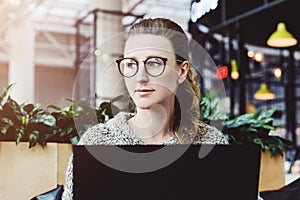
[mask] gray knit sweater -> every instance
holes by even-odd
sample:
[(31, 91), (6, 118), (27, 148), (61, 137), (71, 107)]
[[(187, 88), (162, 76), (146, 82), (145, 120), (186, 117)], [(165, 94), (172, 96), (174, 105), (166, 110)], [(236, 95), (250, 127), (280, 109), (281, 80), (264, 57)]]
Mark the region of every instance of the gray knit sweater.
[[(92, 127), (85, 132), (82, 136), (78, 144), (81, 145), (146, 145), (143, 141), (135, 136), (127, 122), (133, 115), (127, 113), (121, 112), (112, 119), (108, 121), (104, 124), (98, 124)], [(228, 142), (221, 132), (215, 128), (207, 125), (207, 129), (206, 133), (202, 133), (198, 141), (194, 142), (197, 144), (228, 144)], [(72, 190), (73, 188), (73, 181), (72, 183), (73, 175), (73, 166), (72, 162), (73, 160), (73, 156), (71, 156), (69, 162), (68, 168), (66, 174), (66, 183), (64, 189), (65, 189), (62, 198), (64, 200), (71, 200), (73, 196)], [(175, 135), (168, 140), (163, 143), (163, 145), (180, 144)]]

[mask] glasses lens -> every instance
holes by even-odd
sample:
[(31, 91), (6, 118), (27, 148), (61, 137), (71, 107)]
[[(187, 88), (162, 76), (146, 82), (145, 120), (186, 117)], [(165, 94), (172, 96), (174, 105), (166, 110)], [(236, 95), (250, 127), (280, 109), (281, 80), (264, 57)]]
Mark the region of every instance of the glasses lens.
[(137, 71), (138, 68), (137, 63), (136, 61), (130, 58), (126, 58), (122, 60), (121, 61), (119, 65), (119, 69), (122, 75), (126, 77), (130, 77), (135, 75)]
[(159, 76), (163, 73), (165, 66), (165, 65), (164, 61), (160, 58), (151, 58), (146, 61), (146, 69), (149, 74), (153, 76)]

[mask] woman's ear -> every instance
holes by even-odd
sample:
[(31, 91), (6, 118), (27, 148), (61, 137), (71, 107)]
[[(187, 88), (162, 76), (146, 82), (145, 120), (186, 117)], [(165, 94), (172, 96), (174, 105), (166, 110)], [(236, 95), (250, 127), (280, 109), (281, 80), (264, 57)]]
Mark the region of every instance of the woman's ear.
[(190, 69), (190, 63), (187, 61), (185, 61), (181, 64), (180, 68), (180, 72), (178, 82), (179, 84), (183, 83), (186, 79), (188, 75), (188, 73)]

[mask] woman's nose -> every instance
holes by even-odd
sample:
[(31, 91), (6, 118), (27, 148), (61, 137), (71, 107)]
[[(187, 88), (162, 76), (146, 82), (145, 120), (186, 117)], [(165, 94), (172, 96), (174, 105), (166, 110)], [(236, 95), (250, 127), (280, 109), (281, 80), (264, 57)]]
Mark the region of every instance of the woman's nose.
[(136, 80), (139, 82), (147, 82), (149, 77), (148, 76), (148, 75), (145, 69), (144, 65), (141, 64), (139, 67), (139, 69), (136, 75)]

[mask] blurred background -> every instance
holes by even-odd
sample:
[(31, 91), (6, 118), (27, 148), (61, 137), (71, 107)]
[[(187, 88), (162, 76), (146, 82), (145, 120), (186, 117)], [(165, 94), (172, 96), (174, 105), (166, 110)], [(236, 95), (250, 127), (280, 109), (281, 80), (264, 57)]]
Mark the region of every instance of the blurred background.
[[(1, 16), (0, 39), (0, 87), (5, 87), (11, 83), (16, 83), (12, 92), (13, 97), (20, 102), (29, 102), (40, 103), (44, 106), (51, 104), (62, 106), (69, 105), (65, 98), (87, 98), (92, 105), (96, 105), (98, 99), (106, 100), (110, 98), (106, 91), (110, 92), (111, 88), (103, 88), (105, 84), (97, 83), (97, 76), (104, 70), (104, 66), (114, 65), (113, 58), (121, 54), (124, 42), (122, 37), (116, 35), (123, 32), (133, 23), (145, 17), (167, 17), (179, 23), (187, 33), (190, 38), (202, 45), (212, 58), (222, 76), (217, 78), (224, 82), (226, 93), (226, 111), (232, 116), (254, 111), (263, 108), (269, 108), (277, 106), (275, 125), (279, 126), (278, 131), (297, 142), (299, 133), (298, 126), (300, 122), (298, 89), (299, 85), (299, 64), (300, 56), (298, 43), (285, 47), (274, 47), (267, 45), (267, 41), (271, 34), (276, 31), (278, 23), (283, 22), (290, 34), (296, 39), (300, 38), (300, 25), (297, 19), (297, 7), (296, 0), (254, 0), (241, 3), (236, 0), (213, 0), (209, 1), (191, 0), (115, 0), (109, 1), (99, 0), (1, 0), (0, 5)], [(200, 73), (207, 79), (214, 80), (217, 72), (206, 70)], [(253, 96), (260, 89), (267, 89), (267, 97)], [(113, 71), (108, 79), (117, 79)], [(191, 44), (192, 59), (196, 59), (198, 55), (193, 55), (193, 48)]]
[[(281, 179), (274, 176), (282, 173), (282, 181), (274, 188), (278, 189), (292, 180), (284, 182), (284, 178), (290, 178), (285, 172), (296, 172), (299, 179), (300, 165), (299, 157), (300, 153), (300, 68), (300, 38), (299, 3), (295, 0), (253, 0), (249, 1), (229, 0), (63, 0), (0, 0), (0, 88), (5, 88), (10, 84), (15, 84), (10, 95), (20, 104), (24, 102), (39, 103), (46, 109), (49, 104), (58, 107), (70, 106), (70, 101), (65, 99), (79, 100), (83, 98), (87, 100), (90, 106), (95, 107), (104, 101), (108, 101), (120, 94), (124, 94), (124, 88), (114, 60), (122, 54), (124, 42), (124, 32), (134, 23), (144, 18), (153, 17), (164, 17), (169, 18), (180, 24), (190, 38), (190, 61), (197, 69), (203, 95), (208, 91), (222, 97), (217, 99), (221, 104), (222, 110), (234, 119), (245, 114), (275, 108), (273, 125), (278, 128), (265, 135), (277, 135), (292, 141), (292, 150), (286, 152), (281, 161), (286, 160), (285, 170), (282, 161), (279, 167), (279, 173), (268, 170), (261, 170), (262, 174), (268, 171), (275, 180), (265, 179), (268, 184)], [(51, 153), (53, 160), (49, 160), (49, 156), (43, 161), (37, 160), (37, 168), (42, 162), (48, 167), (48, 162), (56, 165), (56, 161), (63, 160), (63, 167), (58, 173), (53, 171), (55, 179), (49, 183), (43, 176), (40, 181), (48, 184), (34, 194), (42, 193), (58, 183), (63, 183), (65, 169), (68, 157), (71, 152), (71, 146), (69, 146), (68, 153), (64, 153), (64, 158), (57, 158), (57, 150)], [(11, 191), (10, 195), (15, 193), (15, 183), (22, 179), (29, 180), (15, 175), (17, 171), (24, 175), (18, 167), (26, 165), (6, 162), (7, 158), (13, 158), (14, 152), (7, 148), (7, 154), (2, 143), (1, 151), (9, 156), (0, 158), (7, 163), (8, 173), (2, 171), (11, 182), (7, 184)], [(4, 138), (7, 128), (3, 124), (10, 125), (7, 127), (18, 127), (3, 120), (2, 135)], [(16, 113), (25, 118), (19, 119), (27, 128), (25, 117), (30, 121), (28, 113)], [(47, 118), (40, 118), (45, 121), (37, 121), (35, 115), (31, 117), (33, 123), (48, 123)], [(270, 127), (268, 123), (264, 124), (254, 119), (252, 125)], [(269, 143), (268, 137), (259, 133), (262, 138), (257, 142)], [(222, 85), (221, 89), (212, 91), (217, 82)], [(73, 117), (67, 114), (69, 124), (73, 124)], [(1, 109), (8, 99), (2, 98)], [(202, 58), (204, 50), (210, 59)], [(9, 134), (13, 137), (8, 141), (15, 141), (15, 134)], [(32, 162), (27, 159), (29, 168), (32, 169)], [(275, 147), (281, 147), (277, 142), (282, 140), (275, 140)], [(27, 197), (32, 197), (33, 193), (29, 192)], [(66, 115), (62, 108), (59, 112)], [(20, 152), (25, 152), (27, 145)], [(60, 177), (57, 182), (56, 173)], [(204, 48), (200, 51), (199, 44)], [(52, 149), (50, 144), (46, 149)], [(274, 169), (275, 164), (269, 164)], [(272, 117), (267, 115), (268, 121)], [(17, 167), (14, 171), (11, 166)], [(118, 106), (123, 106), (122, 101)], [(27, 184), (19, 183), (23, 186)], [(70, 108), (69, 113), (73, 112)]]

